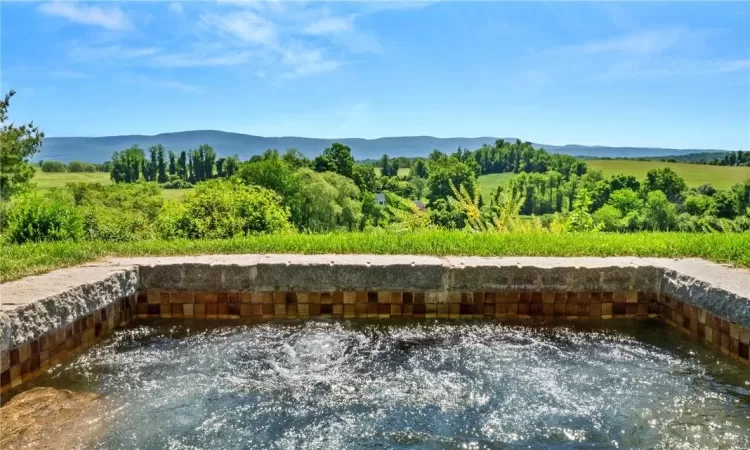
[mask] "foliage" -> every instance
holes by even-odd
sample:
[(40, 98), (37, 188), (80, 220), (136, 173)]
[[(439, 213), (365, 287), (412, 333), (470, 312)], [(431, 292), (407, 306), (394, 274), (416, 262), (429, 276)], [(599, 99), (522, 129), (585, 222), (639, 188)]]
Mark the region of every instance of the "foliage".
[(158, 218), (157, 225), (160, 235), (165, 238), (214, 239), (223, 239), (260, 233), (284, 232), (290, 229), (288, 211), (281, 205), (279, 196), (271, 190), (256, 186), (249, 186), (233, 180), (210, 180), (200, 184), (180, 202), (167, 202)]
[(3, 230), (3, 234), (8, 241), (18, 244), (29, 242), (72, 240), (77, 240), (83, 237), (83, 221), (79, 210), (77, 210), (71, 198), (57, 192), (49, 196), (42, 196), (34, 194), (21, 198), (12, 204), (8, 212), (7, 223), (7, 229)]
[(353, 179), (358, 188), (363, 192), (376, 192), (377, 186), (377, 177), (373, 167), (359, 164), (355, 164), (353, 171)]
[(111, 178), (116, 183), (124, 182), (125, 183), (133, 183), (139, 180), (142, 169), (146, 163), (144, 151), (135, 145), (121, 152), (115, 152), (112, 157), (112, 165)]
[(180, 178), (176, 175), (170, 175), (168, 181), (159, 185), (164, 189), (188, 189), (194, 186), (190, 183)]
[(574, 201), (572, 210), (567, 219), (567, 226), (570, 231), (583, 232), (592, 231), (596, 229), (596, 224), (594, 218), (589, 211), (592, 203), (592, 200), (586, 189), (580, 189), (577, 193)]
[(41, 165), (41, 171), (47, 173), (60, 173), (65, 172), (68, 170), (67, 166), (63, 163), (59, 161), (51, 160), (44, 160)]
[(15, 91), (11, 90), (0, 103), (0, 122), (2, 126), (0, 130), (0, 199), (5, 200), (28, 189), (30, 181), (34, 174), (34, 170), (27, 160), (38, 151), (42, 144), (44, 134), (32, 123), (16, 126), (8, 121), (8, 110), (11, 98), (15, 95)]
[(670, 202), (677, 202), (681, 197), (682, 192), (686, 190), (687, 186), (683, 178), (667, 166), (666, 168), (650, 170), (647, 174), (643, 186), (644, 192), (660, 191), (664, 193)]
[(315, 159), (313, 164), (316, 171), (321, 172), (334, 172), (349, 178), (353, 177), (354, 160), (349, 147), (343, 144), (338, 143), (334, 143), (330, 146), (323, 150), (322, 154)]
[(645, 229), (654, 230), (668, 230), (675, 229), (677, 212), (675, 205), (670, 202), (666, 194), (661, 191), (653, 191), (648, 193), (643, 212), (643, 221)]
[(418, 208), (414, 202), (392, 193), (385, 193), (387, 200), (385, 210), (386, 221), (388, 222), (387, 230), (401, 232), (405, 231), (414, 231), (426, 229), (430, 226), (430, 218), (428, 213)]
[[(455, 186), (473, 186), (471, 189), (476, 186), (476, 175), (472, 169), (454, 157), (444, 157), (430, 163), (429, 168), (428, 188), (427, 199), (431, 207), (439, 201), (450, 197), (452, 193), (451, 184)], [(475, 192), (471, 191), (468, 194), (474, 198)]]

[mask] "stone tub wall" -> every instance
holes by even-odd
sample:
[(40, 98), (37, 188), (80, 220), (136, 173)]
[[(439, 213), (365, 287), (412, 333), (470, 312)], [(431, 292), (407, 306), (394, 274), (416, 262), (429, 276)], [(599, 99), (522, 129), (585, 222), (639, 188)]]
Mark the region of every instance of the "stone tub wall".
[(324, 318), (339, 319), (439, 318), (512, 319), (632, 319), (661, 318), (689, 335), (747, 364), (750, 341), (750, 272), (703, 261), (632, 258), (445, 258), (412, 256), (334, 255), (238, 255), (176, 258), (149, 258), (121, 259), (63, 270), (0, 285), (0, 390), (15, 387), (68, 356), (72, 352), (90, 345), (116, 326), (126, 325), (133, 318), (247, 319), (252, 320)]

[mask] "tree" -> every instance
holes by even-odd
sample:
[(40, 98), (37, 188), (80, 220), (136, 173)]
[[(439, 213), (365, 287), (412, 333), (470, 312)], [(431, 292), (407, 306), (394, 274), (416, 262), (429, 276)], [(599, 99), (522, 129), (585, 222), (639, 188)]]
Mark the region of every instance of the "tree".
[[(454, 157), (450, 157), (431, 162), (429, 169), (428, 188), (427, 197), (428, 201), (431, 206), (440, 200), (444, 200), (448, 198), (452, 195), (451, 183), (458, 188), (465, 185), (469, 190), (471, 186), (475, 186), (474, 182), (476, 177), (474, 171)], [(473, 197), (475, 193), (472, 191), (468, 194)]]
[(0, 122), (2, 126), (0, 130), (0, 198), (7, 199), (20, 192), (27, 190), (34, 173), (33, 167), (29, 164), (28, 159), (40, 149), (44, 135), (32, 122), (18, 127), (12, 123), (8, 123), (8, 110), (11, 97), (15, 95), (15, 91), (11, 90), (0, 103)]
[(397, 176), (398, 172), (398, 167), (395, 163), (390, 160), (388, 155), (384, 154), (381, 158), (380, 163), (381, 172), (381, 176), (390, 177)]
[(357, 163), (354, 167), (352, 178), (359, 189), (364, 192), (375, 192), (376, 190), (377, 177), (374, 168), (370, 166), (365, 166)]
[(716, 205), (713, 199), (707, 195), (697, 194), (692, 195), (688, 195), (685, 199), (682, 205), (682, 210), (691, 215), (696, 216), (701, 216), (707, 213), (711, 213), (715, 211)]
[(92, 172), (96, 172), (96, 164), (88, 163), (80, 161), (70, 161), (67, 167), (67, 171), (73, 173)]
[(675, 205), (670, 202), (666, 194), (659, 190), (655, 190), (648, 193), (645, 205), (643, 211), (644, 226), (648, 229), (655, 230), (666, 230), (673, 229), (676, 224), (677, 215)]
[(297, 225), (302, 230), (317, 232), (329, 231), (343, 228), (354, 229), (358, 226), (362, 218), (362, 205), (357, 200), (360, 196), (360, 192), (352, 180), (335, 173), (320, 173), (304, 168), (296, 172), (295, 176), (301, 188), (300, 192), (299, 211), (297, 218)]
[(177, 173), (177, 160), (176, 156), (174, 152), (170, 150), (169, 153), (169, 160), (168, 173), (171, 175), (176, 175)]
[(310, 163), (309, 159), (302, 154), (298, 149), (294, 148), (289, 148), (283, 153), (282, 159), (293, 169), (298, 169), (302, 167), (308, 167)]
[(177, 174), (182, 180), (188, 181), (189, 179), (190, 173), (188, 169), (187, 159), (188, 159), (186, 151), (182, 151), (177, 162)]
[(234, 180), (211, 180), (200, 184), (180, 202), (167, 203), (165, 210), (159, 216), (157, 225), (162, 236), (166, 238), (182, 237), (192, 239), (223, 239), (260, 233), (282, 232), (290, 229), (288, 211), (282, 206), (278, 195), (272, 191), (256, 186), (249, 186)]
[(61, 162), (53, 160), (45, 160), (41, 165), (41, 171), (47, 173), (62, 172), (66, 172), (67, 168), (65, 164)]
[(287, 207), (290, 212), (292, 223), (298, 226), (305, 221), (301, 216), (300, 193), (301, 188), (299, 178), (291, 167), (285, 161), (281, 159), (276, 151), (267, 151), (261, 159), (254, 161), (248, 161), (241, 164), (237, 173), (237, 177), (248, 185), (257, 185), (274, 191), (280, 196), (282, 204)]
[(156, 178), (159, 183), (164, 183), (168, 180), (167, 173), (167, 167), (165, 159), (165, 148), (160, 144), (156, 146), (157, 159), (156, 164)]
[(423, 178), (427, 178), (428, 174), (427, 173), (427, 166), (424, 160), (420, 158), (415, 160), (411, 168), (410, 175), (416, 177)]
[(124, 182), (129, 183), (137, 182), (140, 176), (141, 170), (146, 171), (146, 161), (144, 151), (135, 145), (130, 148), (123, 151), (114, 153), (112, 159), (111, 179), (116, 183)]
[(737, 216), (740, 211), (737, 197), (730, 191), (720, 190), (713, 197), (715, 204), (716, 217), (722, 218), (733, 219)]
[(654, 191), (662, 191), (670, 202), (676, 202), (681, 198), (681, 193), (687, 189), (687, 186), (683, 178), (682, 178), (670, 168), (666, 168), (649, 170), (648, 172), (643, 187), (646, 193)]
[(607, 203), (620, 211), (624, 216), (631, 212), (636, 211), (641, 209), (643, 203), (637, 192), (630, 189), (621, 189), (615, 191), (611, 194)]
[(332, 146), (325, 149), (320, 156), (316, 157), (314, 164), (315, 170), (319, 172), (334, 172), (349, 178), (353, 176), (354, 159), (351, 154), (351, 150), (348, 146), (338, 143), (333, 143)]
[(592, 203), (592, 199), (585, 188), (580, 188), (574, 201), (572, 210), (568, 218), (567, 227), (572, 231), (590, 231), (594, 230), (596, 225), (593, 217), (589, 211)]

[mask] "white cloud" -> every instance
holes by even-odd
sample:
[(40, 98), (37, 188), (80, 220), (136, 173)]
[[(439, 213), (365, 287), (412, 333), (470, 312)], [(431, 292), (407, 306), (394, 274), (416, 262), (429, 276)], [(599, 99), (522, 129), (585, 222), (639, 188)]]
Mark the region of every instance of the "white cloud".
[(74, 2), (68, 2), (56, 1), (51, 3), (46, 3), (39, 6), (38, 10), (43, 13), (49, 15), (63, 17), (73, 22), (90, 25), (97, 25), (112, 30), (126, 30), (134, 28), (129, 18), (120, 8), (116, 6), (104, 8), (97, 6), (80, 5)]
[(585, 43), (573, 48), (587, 54), (593, 54), (615, 52), (644, 55), (660, 53), (673, 47), (688, 38), (690, 34), (688, 30), (683, 28), (666, 28), (668, 29), (642, 31), (621, 36), (615, 38), (592, 42)]
[(325, 17), (312, 23), (305, 27), (305, 32), (315, 35), (330, 34), (352, 31), (353, 29), (353, 16), (347, 17)]
[(74, 41), (68, 51), (69, 55), (73, 58), (80, 61), (111, 60), (123, 60), (138, 59), (155, 55), (161, 53), (161, 49), (154, 47), (129, 47), (116, 44), (104, 46), (91, 46)]
[(169, 11), (170, 11), (176, 14), (182, 14), (183, 12), (183, 8), (181, 3), (177, 2), (171, 2), (168, 7)]
[(252, 53), (244, 51), (237, 51), (218, 54), (190, 53), (185, 53), (163, 54), (155, 56), (151, 61), (154, 65), (163, 67), (174, 68), (199, 67), (226, 66), (235, 66), (245, 64), (250, 60)]
[(246, 43), (264, 45), (275, 45), (277, 32), (275, 24), (263, 17), (251, 11), (239, 11), (229, 14), (203, 14), (200, 18), (203, 24), (215, 28), (224, 33), (232, 36)]

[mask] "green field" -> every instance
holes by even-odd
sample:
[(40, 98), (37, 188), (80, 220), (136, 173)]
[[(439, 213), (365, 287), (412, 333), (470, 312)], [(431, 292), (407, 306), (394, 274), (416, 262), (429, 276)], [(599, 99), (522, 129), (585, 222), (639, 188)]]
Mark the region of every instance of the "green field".
[(675, 163), (656, 161), (610, 160), (590, 160), (586, 162), (589, 168), (595, 170), (601, 170), (605, 176), (623, 174), (632, 175), (640, 180), (644, 179), (649, 170), (669, 167), (684, 179), (689, 187), (697, 187), (704, 184), (710, 184), (719, 189), (729, 189), (735, 184), (750, 178), (750, 167), (715, 166), (698, 164)]
[(64, 188), (67, 183), (80, 182), (85, 182), (107, 184), (112, 184), (109, 172), (82, 172), (72, 173), (68, 172), (56, 173), (49, 173), (37, 171), (31, 181), (36, 184), (38, 189)]
[[(110, 174), (105, 172), (91, 172), (71, 173), (67, 172), (59, 173), (49, 173), (37, 171), (31, 181), (36, 184), (36, 188), (40, 190), (45, 190), (55, 188), (63, 188), (67, 183), (80, 182), (107, 184), (111, 184)], [(192, 189), (162, 189), (162, 196), (167, 200), (180, 199)]]
[(498, 186), (505, 185), (517, 174), (513, 173), (498, 173), (492, 174), (483, 175), (478, 177), (478, 182), (480, 186), (481, 194), (484, 201), (487, 202), (490, 200), (492, 192), (496, 190)]
[(0, 282), (3, 282), (111, 256), (155, 256), (209, 254), (276, 253), (327, 254), (397, 254), (507, 256), (604, 256), (697, 257), (746, 267), (750, 266), (750, 233), (653, 233), (647, 232), (628, 234), (602, 233), (473, 233), (456, 231), (424, 230), (410, 233), (382, 233), (270, 234), (224, 240), (191, 240), (119, 242), (82, 241), (78, 242), (52, 242), (16, 245), (0, 244)]
[[(399, 168), (397, 174), (398, 177), (404, 177), (408, 176), (410, 172), (410, 168)], [(374, 168), (376, 175), (379, 176), (381, 175), (382, 171), (380, 167), (375, 167), (377, 168)]]

